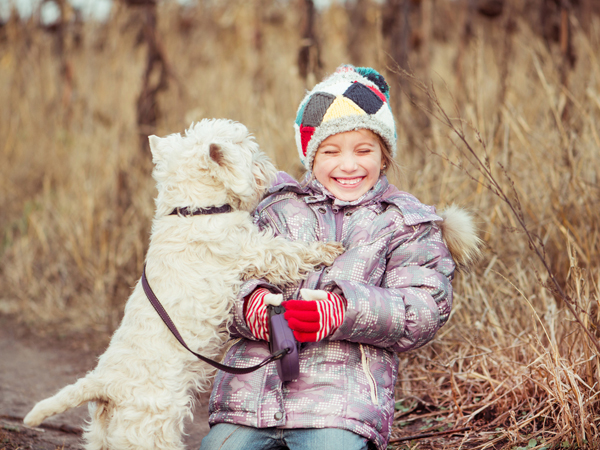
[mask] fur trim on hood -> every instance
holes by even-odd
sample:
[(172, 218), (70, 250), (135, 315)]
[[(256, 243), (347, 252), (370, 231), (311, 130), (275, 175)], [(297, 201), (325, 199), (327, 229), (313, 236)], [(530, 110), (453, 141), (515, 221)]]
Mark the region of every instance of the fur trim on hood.
[(444, 220), (439, 223), (444, 240), (459, 270), (468, 272), (481, 255), (481, 248), (484, 242), (478, 237), (472, 214), (456, 205), (450, 205), (438, 213)]

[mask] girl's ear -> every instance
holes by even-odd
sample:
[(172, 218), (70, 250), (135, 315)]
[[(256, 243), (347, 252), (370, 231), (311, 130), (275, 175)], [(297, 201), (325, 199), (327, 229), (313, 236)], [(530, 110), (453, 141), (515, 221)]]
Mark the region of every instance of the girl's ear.
[(155, 135), (152, 135), (148, 137), (149, 141), (149, 144), (153, 159), (153, 163), (155, 163), (155, 164), (162, 159), (162, 157), (161, 152), (159, 148), (160, 146), (160, 142), (162, 139)]

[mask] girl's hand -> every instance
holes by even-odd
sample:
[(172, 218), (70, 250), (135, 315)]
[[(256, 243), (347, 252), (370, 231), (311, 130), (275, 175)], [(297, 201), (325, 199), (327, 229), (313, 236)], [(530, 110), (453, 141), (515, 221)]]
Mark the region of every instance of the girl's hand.
[(244, 314), (246, 322), (253, 336), (260, 340), (269, 341), (270, 337), (269, 332), (269, 318), (267, 305), (272, 305), (277, 306), (281, 304), (283, 297), (281, 294), (274, 294), (263, 288), (259, 288), (253, 291), (246, 304), (244, 310)]
[(286, 310), (284, 316), (293, 332), (297, 341), (302, 342), (317, 342), (328, 336), (342, 324), (346, 308), (346, 302), (344, 298), (337, 294), (320, 290), (301, 289), (301, 296), (304, 300), (290, 300), (282, 303)]

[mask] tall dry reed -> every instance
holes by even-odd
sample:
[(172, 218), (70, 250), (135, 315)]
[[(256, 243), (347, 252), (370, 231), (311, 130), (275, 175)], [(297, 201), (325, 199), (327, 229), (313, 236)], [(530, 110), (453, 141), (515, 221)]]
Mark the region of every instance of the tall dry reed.
[[(401, 356), (396, 438), (425, 431), (472, 427), (456, 435), (391, 445), (404, 448), (598, 448), (600, 366), (598, 356), (600, 225), (598, 162), (600, 154), (600, 64), (594, 49), (600, 48), (600, 18), (593, 16), (586, 34), (571, 15), (576, 62), (563, 85), (564, 64), (555, 44), (546, 44), (516, 7), (509, 31), (506, 20), (473, 19), (472, 37), (463, 46), (460, 16), (452, 2), (438, 1), (428, 57), (417, 51), (408, 58), (416, 77), (426, 88), (402, 84), (418, 108), (406, 97), (396, 106), (399, 140), (398, 161), (405, 171), (393, 181), (428, 204), (458, 203), (474, 211), (486, 246), (484, 258), (470, 274), (457, 274), (452, 317), (431, 345)], [(73, 92), (70, 101), (64, 102), (64, 81), (52, 36), (31, 23), (9, 22), (0, 32), (0, 150), (4, 164), (0, 165), (0, 311), (35, 330), (65, 334), (88, 329), (108, 336), (118, 323), (124, 302), (140, 274), (147, 242), (155, 192), (150, 175), (150, 156), (139, 152), (135, 107), (145, 67), (145, 49), (140, 38), (139, 12), (118, 2), (109, 23), (84, 23), (79, 40), (70, 31), (65, 51), (73, 67)], [(230, 1), (184, 9), (167, 2), (159, 5), (159, 32), (176, 78), (158, 95), (159, 135), (183, 131), (192, 121), (207, 117), (225, 117), (243, 122), (255, 133), (258, 141), (281, 169), (301, 176), (292, 129), (297, 104), (315, 79), (305, 82), (297, 75), (296, 58), (301, 30), (297, 3)], [(350, 61), (347, 46), (350, 15), (339, 4), (321, 13), (317, 26), (326, 74), (345, 62), (375, 66), (394, 80), (395, 64), (388, 58), (381, 32), (382, 9), (370, 3), (362, 35), (367, 37), (361, 61)], [(436, 109), (426, 91), (433, 92), (454, 128), (423, 111)], [(509, 201), (501, 198), (477, 166), (479, 157)], [(520, 221), (524, 222), (543, 258), (533, 251)], [(569, 306), (552, 285), (553, 276), (568, 297)], [(474, 152), (469, 153), (457, 130)]]

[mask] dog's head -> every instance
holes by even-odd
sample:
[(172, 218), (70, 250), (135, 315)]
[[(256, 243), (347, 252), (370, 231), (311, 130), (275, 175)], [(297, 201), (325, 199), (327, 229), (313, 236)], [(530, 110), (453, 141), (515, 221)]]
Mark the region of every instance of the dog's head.
[(163, 138), (150, 136), (149, 141), (155, 166), (153, 173), (158, 188), (157, 209), (159, 214), (169, 214), (175, 207), (204, 208), (229, 204), (234, 208), (249, 211), (253, 210), (271, 183), (276, 173), (275, 167), (259, 148), (253, 137), (244, 125), (230, 120), (222, 119), (203, 119), (186, 130), (185, 135), (173, 134)]

